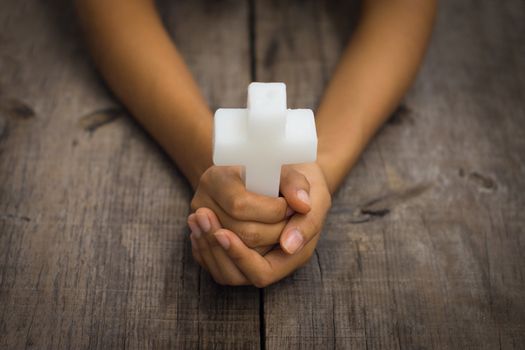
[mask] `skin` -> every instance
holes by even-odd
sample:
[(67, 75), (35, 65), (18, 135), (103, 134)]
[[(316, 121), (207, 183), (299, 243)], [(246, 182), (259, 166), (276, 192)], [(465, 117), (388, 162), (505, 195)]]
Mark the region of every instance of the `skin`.
[(304, 264), (313, 254), (327, 213), (331, 205), (331, 198), (374, 134), (396, 106), (414, 79), (428, 43), (436, 10), (436, 0), (365, 0), (359, 24), (344, 52), (315, 114), (318, 137), (318, 158), (317, 163), (283, 166), (280, 191), (283, 197), (271, 198), (246, 192), (238, 168), (211, 166), (212, 114), (182, 58), (164, 28), (152, 0), (76, 0), (77, 12), (93, 57), (100, 71), (115, 94), (173, 159), (196, 191), (191, 206), (195, 212), (188, 217), (193, 254), (196, 261), (208, 271), (218, 283), (230, 285), (252, 285), (264, 287), (283, 278)]

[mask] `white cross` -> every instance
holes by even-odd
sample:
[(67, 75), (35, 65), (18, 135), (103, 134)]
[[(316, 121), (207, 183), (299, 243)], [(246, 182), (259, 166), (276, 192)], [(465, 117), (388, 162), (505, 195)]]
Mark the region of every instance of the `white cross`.
[(309, 109), (287, 109), (286, 100), (286, 85), (282, 83), (251, 83), (248, 88), (247, 109), (235, 108), (221, 108), (216, 111), (214, 119), (214, 139), (213, 160), (215, 165), (239, 165), (244, 166), (244, 177), (247, 190), (256, 193), (269, 196), (277, 197), (279, 193), (280, 172), (282, 164), (289, 164), (315, 161), (317, 150), (317, 139), (313, 112)]

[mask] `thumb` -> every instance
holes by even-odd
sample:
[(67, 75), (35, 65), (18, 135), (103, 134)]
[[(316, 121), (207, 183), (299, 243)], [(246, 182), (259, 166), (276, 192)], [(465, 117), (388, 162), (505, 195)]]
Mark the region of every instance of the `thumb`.
[(302, 173), (291, 167), (284, 167), (281, 174), (280, 191), (284, 197), (291, 209), (298, 213), (305, 214), (309, 212), (311, 208), (310, 197), (309, 193), (310, 189), (310, 184), (306, 177)]

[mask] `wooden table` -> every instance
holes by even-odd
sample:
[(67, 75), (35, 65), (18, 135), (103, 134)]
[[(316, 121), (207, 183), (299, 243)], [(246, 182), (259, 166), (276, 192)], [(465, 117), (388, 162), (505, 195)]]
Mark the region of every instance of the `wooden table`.
[[(82, 42), (69, 1), (1, 0), (0, 13), (0, 348), (90, 349), (143, 348), (394, 349), (524, 349), (525, 340), (525, 3), (520, 0), (442, 0), (430, 51), (416, 82), (395, 114), (374, 139), (335, 198), (319, 246), (309, 264), (285, 280), (266, 289), (218, 287), (192, 260), (185, 219), (189, 211), (190, 188), (167, 156), (119, 106), (97, 74)], [(286, 81), (290, 108), (315, 107), (353, 25), (357, 6), (339, 1), (183, 1), (159, 3), (168, 27), (213, 108), (243, 106), (249, 81)]]

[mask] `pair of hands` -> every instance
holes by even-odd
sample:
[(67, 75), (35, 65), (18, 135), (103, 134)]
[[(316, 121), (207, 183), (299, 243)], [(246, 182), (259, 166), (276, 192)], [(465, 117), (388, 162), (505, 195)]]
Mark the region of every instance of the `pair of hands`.
[(260, 288), (282, 279), (307, 262), (315, 250), (326, 215), (331, 205), (331, 197), (322, 171), (316, 163), (282, 167), (280, 190), (283, 197), (273, 198), (259, 195), (246, 191), (240, 173), (240, 167), (224, 167), (212, 166), (203, 174), (191, 204), (192, 210), (196, 211), (188, 217), (188, 224), (191, 230), (192, 253), (195, 260), (210, 273), (216, 282), (223, 285), (254, 285)]

